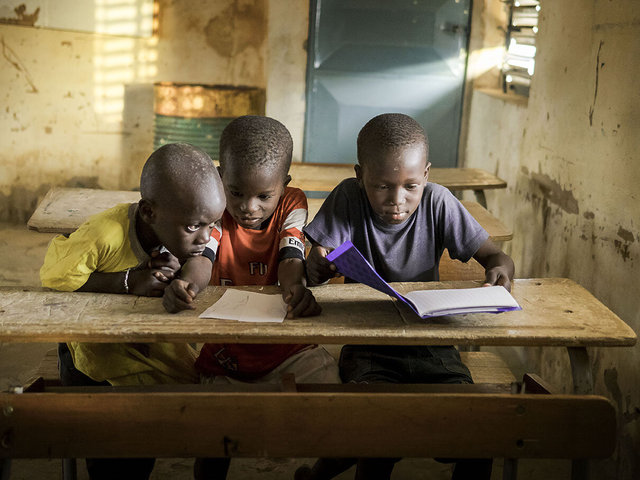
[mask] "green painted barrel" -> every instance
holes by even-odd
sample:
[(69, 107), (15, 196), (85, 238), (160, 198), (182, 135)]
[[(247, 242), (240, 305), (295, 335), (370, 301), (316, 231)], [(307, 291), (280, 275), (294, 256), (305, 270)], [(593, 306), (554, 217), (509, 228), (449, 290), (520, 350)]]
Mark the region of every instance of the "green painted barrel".
[(184, 142), (195, 145), (207, 152), (216, 161), (219, 157), (219, 141), (222, 131), (231, 120), (242, 115), (264, 115), (266, 95), (264, 89), (244, 86), (205, 85), (182, 84), (162, 82), (154, 85), (155, 100), (154, 139), (154, 149), (168, 143)]

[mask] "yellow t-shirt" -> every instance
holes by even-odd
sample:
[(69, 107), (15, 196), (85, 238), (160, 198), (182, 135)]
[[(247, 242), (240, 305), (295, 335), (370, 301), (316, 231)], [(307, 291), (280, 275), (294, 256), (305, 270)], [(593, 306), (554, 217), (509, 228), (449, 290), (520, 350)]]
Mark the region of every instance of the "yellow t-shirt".
[[(83, 286), (93, 272), (122, 272), (129, 268), (144, 267), (151, 258), (143, 249), (137, 237), (135, 223), (137, 208), (135, 204), (121, 204), (91, 217), (73, 233), (69, 237), (57, 236), (50, 243), (40, 274), (42, 285), (56, 290), (74, 291)], [(76, 368), (96, 381), (107, 381), (113, 385), (124, 385), (198, 382), (198, 376), (194, 368), (196, 351), (187, 344), (154, 343), (149, 345), (149, 355), (145, 355), (129, 344), (86, 343), (69, 342), (69, 346)]]

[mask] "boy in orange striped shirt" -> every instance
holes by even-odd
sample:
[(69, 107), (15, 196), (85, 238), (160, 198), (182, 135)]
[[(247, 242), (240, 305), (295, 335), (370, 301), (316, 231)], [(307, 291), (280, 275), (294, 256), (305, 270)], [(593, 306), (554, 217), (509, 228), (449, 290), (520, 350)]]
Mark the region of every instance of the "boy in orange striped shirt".
[[(321, 310), (311, 292), (306, 286), (304, 262), (305, 245), (303, 231), (307, 217), (307, 200), (302, 190), (286, 186), (291, 178), (288, 174), (292, 156), (292, 139), (286, 127), (271, 117), (245, 116), (234, 120), (223, 131), (220, 142), (220, 172), (228, 205), (222, 220), (222, 236), (213, 270), (211, 285), (280, 285), (283, 297), (288, 306), (288, 318), (315, 315)], [(230, 383), (245, 382), (278, 383), (283, 373), (294, 373), (296, 380), (302, 383), (340, 383), (337, 366), (330, 354), (317, 345), (241, 344), (205, 344), (195, 365), (204, 383)], [(225, 478), (229, 463), (229, 458), (214, 459), (197, 459), (195, 467), (195, 479)]]

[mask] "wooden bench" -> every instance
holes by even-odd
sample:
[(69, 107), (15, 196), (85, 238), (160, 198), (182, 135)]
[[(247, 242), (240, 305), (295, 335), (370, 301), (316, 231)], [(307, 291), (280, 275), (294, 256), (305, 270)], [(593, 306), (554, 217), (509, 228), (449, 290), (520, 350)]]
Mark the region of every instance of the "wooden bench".
[(250, 385), (246, 387), (201, 385), (138, 387), (57, 387), (57, 351), (51, 350), (43, 359), (37, 380), (29, 383), (21, 393), (0, 394), (3, 407), (1, 457), (22, 458), (46, 457), (79, 458), (90, 456), (134, 457), (139, 456), (173, 457), (218, 456), (247, 457), (381, 456), (428, 457), (585, 458), (607, 457), (614, 451), (616, 426), (615, 412), (609, 400), (595, 396), (551, 395), (546, 385), (533, 375), (526, 375), (522, 383), (515, 384), (513, 376), (499, 356), (486, 352), (462, 352), (461, 357), (472, 373), (476, 385), (322, 385), (298, 384), (285, 378), (280, 386)]
[(597, 396), (486, 393), (471, 385), (432, 386), (428, 385), (337, 385), (332, 388), (321, 385), (296, 385), (287, 391), (226, 391), (222, 389), (136, 389), (97, 387), (77, 390), (69, 388), (40, 393), (0, 394), (5, 411), (2, 421), (2, 456), (11, 458), (113, 456), (146, 456), (177, 457), (212, 456), (277, 457), (352, 456), (560, 458), (598, 458), (610, 456), (615, 446), (616, 421), (614, 408), (607, 399)]
[[(496, 354), (489, 352), (460, 352), (461, 359), (469, 369), (473, 379), (476, 384), (491, 384), (506, 392), (511, 391), (511, 386), (516, 380), (511, 371), (502, 358)], [(58, 363), (57, 349), (52, 349), (47, 351), (40, 364), (33, 378), (26, 382), (23, 388), (25, 391), (32, 390), (39, 390), (45, 387), (60, 386), (58, 371)]]

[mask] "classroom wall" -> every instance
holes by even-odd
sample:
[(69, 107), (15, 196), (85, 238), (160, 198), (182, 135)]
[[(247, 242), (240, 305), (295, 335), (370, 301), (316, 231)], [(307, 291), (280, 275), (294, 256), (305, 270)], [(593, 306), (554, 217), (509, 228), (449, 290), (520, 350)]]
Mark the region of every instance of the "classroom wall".
[[(518, 277), (569, 277), (580, 283), (617, 314), (636, 331), (640, 333), (640, 192), (640, 134), (640, 2), (633, 0), (584, 2), (579, 0), (542, 3), (536, 66), (530, 96), (527, 103), (511, 101), (484, 91), (474, 91), (471, 99), (468, 136), (466, 144), (466, 166), (490, 170), (507, 181), (508, 189), (487, 192), (489, 209), (514, 229), (514, 240), (504, 245), (514, 259)], [(640, 345), (633, 348), (589, 349), (595, 373), (596, 392), (608, 396), (618, 409), (620, 431), (618, 451), (610, 460), (592, 462), (593, 478), (640, 479), (640, 385), (639, 379)], [(528, 367), (564, 390), (571, 391), (567, 354), (563, 349), (526, 349)]]
[(308, 3), (279, 0), (158, 0), (158, 35), (151, 38), (121, 37), (0, 24), (0, 41), (3, 53), (0, 59), (0, 80), (3, 102), (0, 114), (2, 145), (0, 152), (0, 221), (26, 222), (41, 197), (54, 185), (115, 189), (131, 189), (137, 186), (141, 167), (153, 147), (153, 82), (163, 81), (212, 84), (246, 85), (267, 88), (267, 113), (281, 120), (291, 128), (295, 143), (294, 160), (301, 160), (308, 17)]

